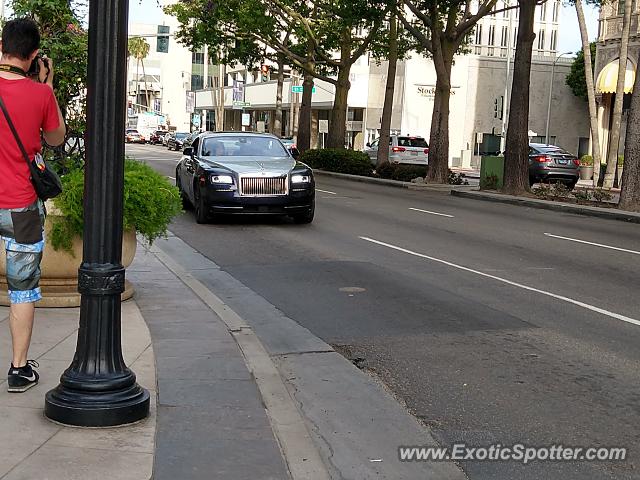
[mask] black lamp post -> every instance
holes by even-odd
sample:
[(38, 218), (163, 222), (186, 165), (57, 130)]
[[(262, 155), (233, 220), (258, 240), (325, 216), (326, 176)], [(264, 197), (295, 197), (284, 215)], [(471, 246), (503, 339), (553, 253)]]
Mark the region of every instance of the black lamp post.
[(91, 0), (89, 14), (89, 52), (87, 103), (87, 123), (88, 133), (87, 160), (85, 169), (83, 259), (79, 272), (78, 288), (82, 296), (77, 348), (72, 363), (61, 377), (59, 386), (46, 394), (45, 415), (51, 420), (69, 425), (102, 427), (127, 424), (146, 418), (149, 411), (149, 393), (136, 383), (136, 375), (125, 365), (121, 348), (121, 294), (124, 290), (125, 271), (122, 265), (124, 144), (123, 139), (125, 115), (128, 0)]

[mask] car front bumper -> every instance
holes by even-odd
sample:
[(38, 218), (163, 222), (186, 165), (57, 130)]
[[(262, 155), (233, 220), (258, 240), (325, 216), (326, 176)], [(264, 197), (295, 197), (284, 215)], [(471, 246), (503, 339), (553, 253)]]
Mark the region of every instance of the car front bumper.
[(295, 189), (290, 191), (287, 195), (275, 196), (241, 196), (234, 187), (230, 188), (210, 186), (206, 189), (204, 200), (210, 213), (227, 214), (257, 214), (290, 215), (307, 212), (314, 205), (315, 188)]

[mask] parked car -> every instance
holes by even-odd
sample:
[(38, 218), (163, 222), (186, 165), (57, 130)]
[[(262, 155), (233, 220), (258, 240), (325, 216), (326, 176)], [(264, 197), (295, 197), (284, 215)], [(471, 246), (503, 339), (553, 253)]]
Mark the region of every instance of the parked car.
[(294, 142), (293, 138), (281, 138), (281, 140), (283, 144), (288, 150), (294, 159), (298, 159), (300, 155), (300, 153), (295, 142)]
[(154, 145), (157, 144), (163, 144), (163, 137), (169, 133), (165, 130), (157, 130), (153, 132), (152, 132), (149, 138), (149, 143)]
[(139, 143), (143, 144), (146, 143), (145, 137), (141, 134), (135, 129), (127, 129), (125, 133), (125, 142), (128, 143)]
[(176, 150), (176, 151), (184, 149), (184, 142), (189, 138), (191, 134), (187, 132), (175, 132), (170, 134), (169, 138), (167, 140), (167, 148), (170, 150)]
[[(399, 164), (428, 165), (428, 160), (429, 146), (427, 142), (423, 137), (415, 136), (409, 136), (391, 135), (389, 146), (389, 162)], [(379, 146), (379, 139), (377, 139), (367, 145), (364, 151), (370, 158), (373, 164), (377, 163), (377, 157)]]
[(186, 205), (193, 205), (197, 223), (204, 223), (221, 214), (255, 214), (288, 215), (297, 223), (311, 223), (314, 217), (315, 203), (315, 183), (313, 173), (310, 167), (294, 159), (279, 139), (275, 135), (243, 132), (212, 133), (208, 132), (195, 137), (191, 146), (184, 149), (182, 158), (176, 168), (176, 184)]
[(579, 159), (574, 155), (557, 146), (551, 145), (533, 143), (529, 145), (529, 179), (530, 185), (541, 182), (563, 182), (569, 189), (573, 190), (579, 179)]

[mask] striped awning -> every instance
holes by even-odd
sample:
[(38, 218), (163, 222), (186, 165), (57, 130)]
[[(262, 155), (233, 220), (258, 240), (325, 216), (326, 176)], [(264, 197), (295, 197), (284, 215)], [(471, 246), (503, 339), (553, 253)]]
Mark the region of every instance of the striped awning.
[[(619, 63), (618, 59), (606, 65), (602, 70), (598, 76), (596, 84), (596, 91), (599, 93), (615, 93), (616, 91)], [(633, 64), (630, 60), (627, 60), (625, 75), (624, 92), (627, 93), (632, 93), (635, 77), (635, 68)]]

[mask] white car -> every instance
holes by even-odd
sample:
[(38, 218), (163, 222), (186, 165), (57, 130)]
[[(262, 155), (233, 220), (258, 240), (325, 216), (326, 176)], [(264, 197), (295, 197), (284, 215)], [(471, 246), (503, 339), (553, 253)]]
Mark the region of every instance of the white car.
[[(389, 147), (389, 159), (390, 163), (421, 165), (428, 165), (428, 159), (429, 147), (427, 142), (423, 137), (415, 136), (411, 136), (391, 135)], [(370, 158), (374, 165), (377, 161), (377, 157), (379, 146), (379, 139), (377, 139), (367, 145), (364, 151)]]

